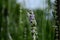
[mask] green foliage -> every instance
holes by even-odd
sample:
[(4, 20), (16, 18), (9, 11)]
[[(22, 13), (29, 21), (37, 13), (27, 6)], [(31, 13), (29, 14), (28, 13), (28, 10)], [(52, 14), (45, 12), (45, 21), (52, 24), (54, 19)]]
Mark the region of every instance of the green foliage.
[[(29, 21), (28, 22), (27, 11), (28, 9), (24, 9), (24, 8), (22, 8), (20, 4), (16, 3), (16, 0), (11, 0), (11, 1), (7, 0), (5, 2), (6, 7), (8, 9), (8, 20), (7, 17), (4, 18), (4, 16), (2, 12), (3, 7), (2, 6), (3, 4), (2, 4), (2, 0), (0, 0), (0, 16), (1, 18), (0, 19), (2, 19), (3, 18), (3, 20), (0, 20), (0, 22), (2, 25), (1, 25), (1, 28), (3, 28), (3, 30), (1, 31), (1, 34), (2, 36), (0, 36), (0, 37), (2, 37), (2, 40), (5, 40), (4, 38), (8, 38), (8, 40), (11, 40), (9, 39), (9, 35), (6, 34), (10, 33), (10, 36), (11, 36), (12, 40), (32, 40), (32, 36), (30, 30), (31, 27), (30, 27)], [(49, 19), (48, 20), (46, 19), (46, 13), (47, 11), (45, 9), (43, 10), (43, 9), (37, 9), (37, 10), (34, 10), (35, 16), (37, 22), (37, 28), (38, 28), (38, 40), (54, 40), (54, 32), (55, 32), (53, 25), (55, 26), (55, 22), (54, 19), (49, 20)], [(49, 13), (51, 7), (51, 3), (50, 0), (47, 1), (48, 4), (48, 8), (47, 9), (48, 9), (48, 13)], [(6, 23), (6, 21), (8, 22)], [(6, 37), (6, 35), (8, 36)], [(26, 37), (25, 37), (26, 34)], [(10, 4), (8, 5), (8, 4)], [(25, 28), (27, 28), (25, 29)], [(4, 31), (4, 30), (6, 30)], [(27, 32), (25, 33), (25, 32)], [(8, 1), (9, 1), (9, 2)], [(45, 12), (46, 11), (46, 12)], [(5, 13), (5, 12), (4, 12)], [(5, 35), (5, 36), (4, 36)]]

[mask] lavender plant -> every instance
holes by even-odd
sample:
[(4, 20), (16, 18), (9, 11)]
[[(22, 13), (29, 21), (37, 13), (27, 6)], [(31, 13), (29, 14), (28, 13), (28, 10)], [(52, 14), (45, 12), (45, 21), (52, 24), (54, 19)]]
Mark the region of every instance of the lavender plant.
[(32, 40), (37, 40), (37, 27), (36, 26), (37, 24), (34, 13), (32, 12), (34, 11), (29, 10), (31, 11), (27, 13), (27, 15), (29, 19), (31, 27), (31, 28)]

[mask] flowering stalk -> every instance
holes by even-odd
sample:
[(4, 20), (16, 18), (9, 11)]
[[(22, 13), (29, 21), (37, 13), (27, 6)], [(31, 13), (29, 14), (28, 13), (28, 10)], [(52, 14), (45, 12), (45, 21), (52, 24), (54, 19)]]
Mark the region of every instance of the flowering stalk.
[(56, 2), (55, 7), (56, 7), (55, 10), (56, 11), (55, 15), (56, 25), (57, 27), (55, 29), (55, 40), (60, 40), (60, 35), (59, 37), (60, 33), (60, 29), (59, 31), (60, 25), (60, 14), (59, 9), (60, 11), (59, 5), (60, 7), (59, 3), (60, 1), (59, 0), (55, 0), (55, 4)]
[(28, 14), (29, 22), (30, 20), (31, 30), (32, 38), (33, 40), (37, 40), (37, 30), (36, 26), (37, 24), (35, 19), (35, 15), (34, 15), (33, 11), (31, 11), (26, 14)]

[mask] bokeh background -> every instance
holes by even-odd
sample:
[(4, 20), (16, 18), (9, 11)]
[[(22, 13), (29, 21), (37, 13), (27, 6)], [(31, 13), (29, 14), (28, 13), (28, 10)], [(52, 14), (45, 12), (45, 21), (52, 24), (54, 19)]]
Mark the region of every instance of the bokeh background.
[(36, 28), (37, 27), (38, 36), (38, 40), (56, 40), (54, 39), (55, 37), (55, 32), (56, 24), (56, 20), (55, 20), (57, 16), (56, 15), (56, 10), (54, 9), (56, 9), (55, 5), (56, 5), (55, 1), (57, 0), (0, 0), (0, 23), (1, 25), (0, 30), (1, 28), (0, 36), (1, 40), (32, 40), (32, 35), (31, 34), (30, 27), (31, 27), (29, 23), (29, 19), (27, 18), (27, 14), (28, 10), (33, 10), (36, 20), (37, 24)]

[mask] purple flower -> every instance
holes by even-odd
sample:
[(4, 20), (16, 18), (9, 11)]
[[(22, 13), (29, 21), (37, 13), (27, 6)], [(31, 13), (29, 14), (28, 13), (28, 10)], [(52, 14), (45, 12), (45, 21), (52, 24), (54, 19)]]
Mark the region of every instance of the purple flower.
[(30, 15), (30, 20), (34, 20), (35, 19), (35, 15), (33, 14)]

